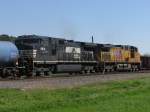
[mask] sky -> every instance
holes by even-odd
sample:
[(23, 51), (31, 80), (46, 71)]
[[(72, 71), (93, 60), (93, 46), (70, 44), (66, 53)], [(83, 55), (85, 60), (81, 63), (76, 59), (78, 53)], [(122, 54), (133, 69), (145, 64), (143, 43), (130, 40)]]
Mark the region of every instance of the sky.
[(132, 45), (137, 46), (142, 54), (150, 54), (150, 0), (0, 0), (0, 34), (7, 34), (16, 36), (28, 34), (34, 34), (38, 35), (55, 37), (68, 39), (72, 39), (78, 41), (82, 41), (91, 42), (91, 36), (93, 36), (96, 43), (106, 43), (115, 44)]

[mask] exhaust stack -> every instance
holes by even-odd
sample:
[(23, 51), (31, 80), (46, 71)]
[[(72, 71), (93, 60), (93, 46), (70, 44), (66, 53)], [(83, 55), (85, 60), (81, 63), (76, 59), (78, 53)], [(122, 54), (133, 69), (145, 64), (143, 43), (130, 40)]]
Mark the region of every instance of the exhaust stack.
[(94, 37), (92, 35), (92, 43), (94, 43)]

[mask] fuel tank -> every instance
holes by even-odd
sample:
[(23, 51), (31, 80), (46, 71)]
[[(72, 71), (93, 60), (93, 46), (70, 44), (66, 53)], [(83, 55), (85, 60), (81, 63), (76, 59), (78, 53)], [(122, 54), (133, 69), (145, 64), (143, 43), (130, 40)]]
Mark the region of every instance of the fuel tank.
[(16, 46), (14, 46), (16, 45), (10, 42), (4, 41), (0, 41), (0, 67), (6, 67), (6, 66), (10, 67), (15, 66), (17, 60), (19, 56), (19, 52)]

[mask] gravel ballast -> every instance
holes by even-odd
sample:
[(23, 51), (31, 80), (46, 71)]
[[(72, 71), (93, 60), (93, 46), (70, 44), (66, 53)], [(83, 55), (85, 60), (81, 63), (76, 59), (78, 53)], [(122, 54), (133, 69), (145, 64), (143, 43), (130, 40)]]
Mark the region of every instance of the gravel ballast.
[(59, 77), (40, 78), (27, 79), (19, 80), (10, 80), (0, 81), (0, 88), (6, 88), (23, 89), (44, 89), (42, 88), (51, 89), (68, 88), (77, 87), (83, 85), (97, 83), (102, 83), (112, 81), (118, 81), (122, 80), (135, 79), (147, 77), (150, 77), (150, 73), (125, 73), (121, 74), (117, 73), (119, 74), (114, 74), (96, 75), (81, 76)]

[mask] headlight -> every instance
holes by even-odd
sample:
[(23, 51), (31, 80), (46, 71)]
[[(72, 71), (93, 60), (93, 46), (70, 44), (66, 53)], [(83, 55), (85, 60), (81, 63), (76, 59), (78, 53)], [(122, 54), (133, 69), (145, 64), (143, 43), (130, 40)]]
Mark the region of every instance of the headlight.
[(17, 67), (19, 64), (17, 60), (16, 63)]

